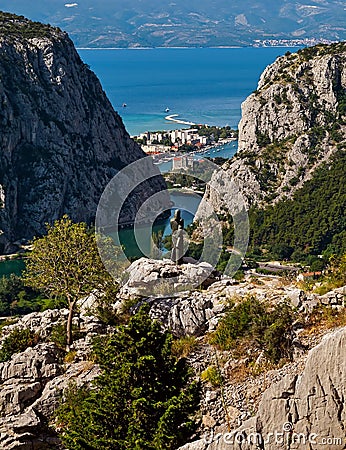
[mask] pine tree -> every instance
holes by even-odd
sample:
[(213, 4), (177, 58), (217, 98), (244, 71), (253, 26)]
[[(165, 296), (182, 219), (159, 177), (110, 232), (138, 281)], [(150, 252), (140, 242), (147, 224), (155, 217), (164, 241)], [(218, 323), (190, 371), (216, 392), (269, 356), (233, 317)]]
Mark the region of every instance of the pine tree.
[(142, 307), (138, 313), (130, 319), (128, 325), (120, 326), (115, 334), (106, 339), (99, 339), (94, 345), (96, 359), (102, 370), (102, 374), (96, 380), (92, 389), (70, 389), (58, 413), (58, 417), (62, 428), (63, 442), (69, 450), (91, 449), (96, 450), (120, 450), (175, 449), (186, 442), (195, 429), (196, 425), (192, 415), (197, 410), (199, 399), (199, 384), (195, 381), (191, 381), (192, 374), (184, 359), (177, 360), (171, 352), (172, 336), (167, 332), (162, 332), (159, 324), (151, 320), (146, 307)]

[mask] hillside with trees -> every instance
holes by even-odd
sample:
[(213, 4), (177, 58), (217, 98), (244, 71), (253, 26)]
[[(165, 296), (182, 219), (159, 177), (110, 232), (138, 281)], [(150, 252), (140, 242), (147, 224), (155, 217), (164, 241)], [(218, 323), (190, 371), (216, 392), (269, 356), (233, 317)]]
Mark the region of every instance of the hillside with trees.
[(250, 211), (251, 234), (250, 241), (250, 252), (259, 255), (270, 253), (274, 259), (291, 259), (295, 261), (304, 261), (311, 257), (323, 254), (327, 257), (344, 254), (346, 250), (346, 185), (345, 181), (346, 151), (341, 149), (329, 163), (322, 165), (314, 174), (313, 178), (305, 183), (302, 188), (296, 191), (292, 199), (284, 199), (275, 204), (262, 209), (253, 207)]

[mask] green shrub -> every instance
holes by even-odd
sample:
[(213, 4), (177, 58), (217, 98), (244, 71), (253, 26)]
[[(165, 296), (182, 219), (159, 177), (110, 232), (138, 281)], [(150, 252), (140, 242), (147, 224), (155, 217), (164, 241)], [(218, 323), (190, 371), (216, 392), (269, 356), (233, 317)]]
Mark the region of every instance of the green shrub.
[(59, 348), (64, 349), (66, 348), (67, 339), (66, 332), (66, 323), (58, 323), (52, 327), (52, 330), (50, 335), (49, 340), (56, 344)]
[(74, 350), (72, 351), (70, 351), (65, 355), (64, 360), (65, 363), (72, 363), (74, 360), (77, 354), (78, 353)]
[(233, 278), (237, 281), (243, 281), (245, 277), (245, 275), (243, 271), (241, 270), (237, 270), (233, 276)]
[(9, 361), (13, 354), (22, 352), (29, 347), (35, 346), (40, 340), (40, 336), (32, 331), (33, 330), (15, 328), (4, 340), (2, 346), (0, 350), (0, 362)]
[(252, 332), (253, 327), (264, 328), (264, 324), (262, 327), (260, 325), (265, 315), (265, 308), (255, 297), (249, 297), (249, 298), (235, 306), (231, 305), (231, 309), (225, 317), (221, 321), (216, 331), (211, 335), (211, 343), (223, 350), (228, 350), (233, 349), (239, 337), (244, 337)]
[[(65, 350), (66, 348), (67, 340), (66, 325), (66, 321), (55, 324), (52, 328), (52, 330), (48, 340), (56, 344), (60, 349)], [(82, 334), (79, 330), (78, 326), (74, 324), (72, 328), (73, 339), (76, 340), (80, 338)]]
[(65, 401), (56, 413), (64, 446), (72, 450), (93, 449), (109, 450), (114, 449), (161, 449), (172, 450), (178, 448), (188, 440), (197, 428), (195, 414), (200, 399), (199, 384), (193, 380), (193, 373), (184, 360), (175, 358), (171, 352), (172, 336), (167, 332), (162, 332), (160, 324), (151, 320), (148, 313), (148, 306), (143, 306), (137, 314), (130, 319), (126, 326), (120, 326), (112, 335), (97, 339), (94, 344), (95, 360), (100, 365), (101, 375), (94, 380), (92, 389), (78, 389), (74, 386), (65, 396)]
[(292, 308), (287, 304), (278, 304), (270, 314), (270, 321), (272, 322), (266, 329), (263, 336), (263, 343), (264, 353), (271, 362), (278, 363), (283, 358), (291, 358), (291, 330), (293, 321)]
[(201, 376), (201, 380), (209, 382), (213, 387), (217, 387), (221, 385), (222, 385), (223, 379), (221, 374), (217, 367), (213, 366), (209, 366), (206, 370), (202, 372)]
[(269, 136), (270, 135), (264, 134), (266, 133), (262, 133), (258, 131), (256, 132), (257, 142), (258, 146), (262, 148), (267, 146), (271, 144), (271, 140)]
[[(239, 356), (244, 356), (247, 350), (252, 346), (265, 353), (268, 359), (273, 363), (277, 363), (283, 358), (291, 358), (291, 352), (290, 348), (291, 340), (291, 329), (295, 314), (290, 305), (286, 303), (281, 303), (273, 307), (267, 304), (261, 302), (254, 297), (249, 297), (230, 309), (226, 315), (220, 322), (217, 329), (210, 337), (210, 343), (216, 346), (222, 350), (236, 350)], [(254, 352), (253, 357), (257, 356)]]

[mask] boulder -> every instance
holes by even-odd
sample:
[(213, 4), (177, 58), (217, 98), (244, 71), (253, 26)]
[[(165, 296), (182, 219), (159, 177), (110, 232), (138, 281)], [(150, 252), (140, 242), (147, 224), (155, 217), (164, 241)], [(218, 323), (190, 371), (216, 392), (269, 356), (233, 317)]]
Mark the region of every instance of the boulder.
[(156, 319), (162, 323), (164, 329), (170, 329), (174, 335), (180, 337), (188, 335), (201, 336), (209, 329), (209, 320), (215, 316), (215, 312), (213, 311), (214, 305), (212, 300), (209, 296), (193, 292), (191, 296), (185, 297), (161, 298), (149, 299), (150, 307), (150, 316), (154, 319)]
[(200, 286), (206, 287), (218, 280), (218, 274), (210, 264), (203, 262), (195, 264), (187, 263), (177, 265), (172, 261), (168, 259), (160, 260), (141, 258), (130, 265), (126, 271), (129, 276), (126, 284), (122, 287), (120, 295), (133, 297), (140, 296), (145, 296), (164, 295), (171, 296), (183, 291), (191, 290)]

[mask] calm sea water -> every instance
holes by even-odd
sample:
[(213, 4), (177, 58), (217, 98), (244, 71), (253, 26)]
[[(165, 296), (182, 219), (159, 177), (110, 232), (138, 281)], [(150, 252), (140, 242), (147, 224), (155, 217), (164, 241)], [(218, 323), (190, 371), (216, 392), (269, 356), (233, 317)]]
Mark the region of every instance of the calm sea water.
[[(89, 64), (100, 80), (115, 109), (119, 112), (129, 133), (133, 135), (148, 131), (175, 129), (183, 126), (165, 121), (166, 108), (170, 109), (169, 114), (178, 114), (183, 118), (193, 122), (213, 125), (237, 127), (241, 115), (240, 105), (249, 94), (256, 89), (259, 77), (266, 66), (288, 50), (293, 51), (298, 49), (278, 48), (241, 48), (145, 49), (93, 50), (79, 50), (79, 54), (85, 63)], [(128, 107), (123, 107), (124, 102)]]

